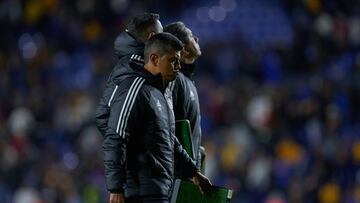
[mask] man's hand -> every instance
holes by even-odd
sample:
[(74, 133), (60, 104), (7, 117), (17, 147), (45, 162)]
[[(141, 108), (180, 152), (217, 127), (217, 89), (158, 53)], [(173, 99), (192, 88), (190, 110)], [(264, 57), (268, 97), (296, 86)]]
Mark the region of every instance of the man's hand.
[(110, 193), (110, 196), (109, 203), (125, 203), (125, 199), (123, 194), (121, 193)]
[(195, 185), (197, 185), (202, 193), (209, 191), (210, 191), (210, 190), (212, 186), (212, 185), (208, 178), (199, 172), (198, 171), (194, 177), (193, 177), (192, 181), (193, 181)]

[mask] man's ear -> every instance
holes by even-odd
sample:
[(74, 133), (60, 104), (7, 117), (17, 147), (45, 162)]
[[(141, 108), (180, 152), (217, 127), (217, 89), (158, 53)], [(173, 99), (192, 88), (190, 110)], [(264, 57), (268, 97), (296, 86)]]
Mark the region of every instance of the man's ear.
[(159, 58), (160, 59), (158, 55), (154, 54), (150, 54), (149, 59), (151, 63), (153, 66), (157, 66), (159, 62)]
[(152, 31), (152, 32), (149, 33), (147, 37), (147, 40), (149, 40), (152, 36), (156, 34), (156, 33)]
[(181, 51), (181, 59), (185, 59), (188, 58), (188, 57), (190, 54), (189, 50), (188, 52), (184, 47)]

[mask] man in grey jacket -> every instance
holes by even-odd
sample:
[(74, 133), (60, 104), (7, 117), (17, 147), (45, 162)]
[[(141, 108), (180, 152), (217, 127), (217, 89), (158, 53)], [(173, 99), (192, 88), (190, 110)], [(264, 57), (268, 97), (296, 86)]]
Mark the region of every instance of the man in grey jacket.
[(103, 136), (105, 135), (107, 129), (107, 125), (110, 111), (111, 101), (114, 95), (118, 89), (114, 82), (119, 76), (122, 72), (124, 67), (126, 68), (128, 63), (134, 63), (143, 62), (144, 46), (148, 39), (155, 34), (162, 32), (163, 28), (160, 21), (160, 15), (153, 13), (142, 13), (136, 15), (132, 17), (127, 26), (126, 30), (118, 35), (114, 43), (114, 47), (115, 53), (118, 57), (118, 61), (111, 73), (106, 83), (106, 87), (102, 97), (98, 105), (96, 110), (95, 121), (97, 127)]
[[(180, 69), (180, 52), (183, 48), (181, 42), (171, 34), (162, 33), (151, 36), (144, 49), (145, 65), (134, 63), (132, 67), (124, 68), (114, 82), (120, 90), (115, 93), (111, 102), (110, 115), (103, 145), (105, 171), (107, 186), (110, 193), (110, 203), (124, 203), (124, 192), (127, 202), (150, 202), (167, 203), (174, 178), (174, 161), (178, 162), (183, 168), (184, 175), (188, 178), (192, 178), (194, 182), (204, 191), (211, 186), (208, 179), (200, 173), (195, 164), (181, 146), (175, 135), (175, 120), (172, 107), (171, 93), (167, 87), (169, 82), (176, 78)], [(125, 182), (125, 191), (121, 188)]]
[[(201, 54), (200, 46), (199, 46), (197, 37), (193, 35), (192, 31), (188, 28), (181, 22), (175, 22), (165, 26), (164, 31), (172, 34), (178, 38), (184, 44), (184, 48), (181, 55), (181, 69), (176, 80), (170, 83), (169, 87), (173, 93), (173, 99), (175, 119), (178, 120), (182, 120), (186, 119), (190, 121), (194, 151), (194, 156), (197, 166), (200, 170), (201, 164), (201, 155), (200, 151), (201, 143), (201, 127), (200, 120), (201, 122), (199, 100), (196, 87), (192, 78), (193, 73), (195, 68), (194, 64), (196, 60)], [(183, 177), (182, 170), (176, 167), (176, 177)]]

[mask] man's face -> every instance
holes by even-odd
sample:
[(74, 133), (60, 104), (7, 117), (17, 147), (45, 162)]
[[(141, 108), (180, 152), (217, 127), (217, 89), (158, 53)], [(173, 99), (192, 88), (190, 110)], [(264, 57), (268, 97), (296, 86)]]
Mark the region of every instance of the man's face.
[(160, 57), (157, 65), (159, 70), (162, 75), (163, 79), (165, 82), (169, 82), (175, 80), (181, 67), (180, 66), (180, 59), (181, 51), (171, 51), (171, 52)]
[(193, 35), (191, 30), (187, 28), (186, 27), (186, 32), (188, 36), (188, 43), (185, 44), (184, 51), (183, 50), (181, 61), (187, 64), (192, 64), (201, 54), (200, 45), (199, 47), (198, 41), (199, 39), (195, 36)]

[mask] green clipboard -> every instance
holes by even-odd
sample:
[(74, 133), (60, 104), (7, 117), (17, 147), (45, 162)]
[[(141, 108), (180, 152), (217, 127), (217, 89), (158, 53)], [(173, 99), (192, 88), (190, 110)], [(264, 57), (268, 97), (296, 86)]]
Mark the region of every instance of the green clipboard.
[(194, 151), (192, 141), (191, 128), (189, 120), (177, 120), (176, 123), (176, 134), (175, 134), (179, 141), (190, 157), (194, 160)]
[(233, 190), (222, 187), (213, 186), (213, 188), (208, 192), (204, 194), (201, 193), (197, 186), (192, 183), (192, 182), (185, 180), (176, 179), (170, 201), (170, 203), (188, 203), (192, 202), (201, 203), (230, 203), (231, 200), (233, 195)]
[[(232, 190), (227, 188), (214, 186), (211, 191), (207, 192), (206, 194), (202, 194), (196, 185), (191, 182), (187, 180), (176, 179), (174, 185), (173, 190), (171, 196), (170, 203), (188, 203), (192, 202), (201, 203), (229, 203), (232, 198), (233, 192)], [(187, 152), (192, 159), (194, 159), (194, 151), (192, 141), (191, 128), (189, 120), (176, 120), (176, 135), (183, 147)], [(205, 163), (202, 164), (205, 165)]]

